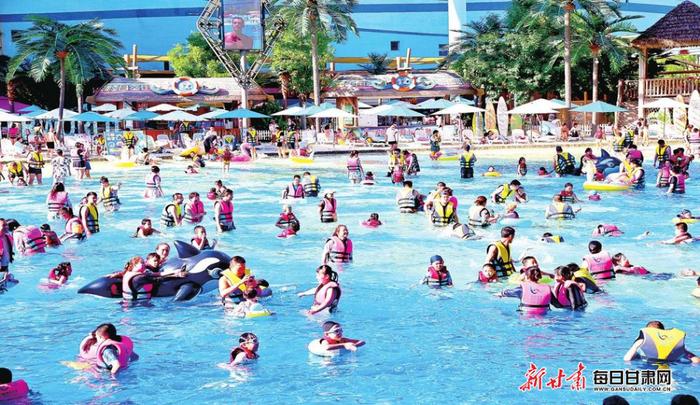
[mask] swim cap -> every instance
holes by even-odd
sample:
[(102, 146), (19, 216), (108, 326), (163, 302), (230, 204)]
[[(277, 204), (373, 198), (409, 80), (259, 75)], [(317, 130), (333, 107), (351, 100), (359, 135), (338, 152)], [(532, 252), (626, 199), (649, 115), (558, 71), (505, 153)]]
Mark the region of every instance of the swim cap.
[(431, 264), (439, 261), (440, 262), (444, 262), (443, 258), (439, 255), (434, 255), (430, 258), (430, 262)]
[(683, 209), (680, 213), (680, 215), (691, 215), (691, 211), (687, 209)]

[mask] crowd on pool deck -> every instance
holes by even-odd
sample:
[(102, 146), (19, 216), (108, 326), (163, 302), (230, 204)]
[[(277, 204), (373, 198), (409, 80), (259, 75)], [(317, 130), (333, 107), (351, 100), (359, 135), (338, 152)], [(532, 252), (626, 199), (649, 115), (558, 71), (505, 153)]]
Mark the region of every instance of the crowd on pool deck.
[[(519, 286), (501, 291), (496, 296), (518, 298), (521, 312), (544, 315), (552, 307), (576, 311), (585, 309), (588, 299), (604, 290), (605, 284), (619, 275), (665, 280), (674, 277), (699, 277), (695, 271), (687, 268), (678, 274), (652, 273), (640, 266), (633, 265), (623, 252), (611, 253), (597, 238), (626, 236), (615, 224), (597, 223), (581, 263), (562, 264), (550, 272), (541, 269), (536, 256), (512, 257), (511, 249), (516, 237), (519, 204), (527, 204), (530, 199), (522, 182), (529, 172), (525, 156), (513, 163), (515, 177), (497, 186), (490, 195), (478, 195), (469, 207), (464, 221), (458, 215), (458, 197), (443, 181), (426, 195), (413, 188), (412, 179), (422, 171), (416, 153), (398, 148), (398, 140), (389, 140), (386, 178), (400, 187), (395, 196), (396, 207), (403, 214), (423, 214), (432, 226), (446, 229), (451, 236), (467, 240), (478, 239), (476, 228), (501, 225), (500, 238), (488, 245), (483, 265), (473, 283), (492, 283), (510, 279)], [(121, 184), (100, 176), (100, 187), (72, 201), (64, 184), (73, 176), (77, 181), (91, 177), (88, 152), (78, 142), (66, 157), (61, 149), (51, 150), (52, 184), (46, 198), (47, 220), (63, 220), (66, 226), (60, 231), (52, 230), (48, 224), (20, 224), (17, 220), (0, 218), (0, 293), (19, 282), (9, 271), (15, 254), (30, 256), (43, 253), (70, 240), (85, 241), (100, 235), (100, 212), (118, 212), (122, 204), (119, 195)], [(590, 147), (578, 158), (556, 145), (551, 168), (539, 167), (535, 176), (560, 177), (586, 175), (585, 189), (602, 190), (612, 186), (639, 190), (655, 180), (643, 168), (644, 157), (635, 144), (632, 131), (613, 143), (613, 156), (604, 151), (598, 157)], [(190, 268), (166, 269), (171, 245), (161, 242), (150, 254), (130, 258), (121, 271), (105, 275), (102, 281), (109, 291), (97, 292), (129, 302), (177, 295), (164, 286), (195, 276)], [(307, 313), (336, 312), (343, 294), (337, 271), (332, 268), (353, 261), (353, 245), (347, 225), (338, 224), (323, 246), (314, 287), (297, 295), (314, 297)], [(259, 300), (273, 293), (268, 281), (256, 278), (241, 256), (226, 257), (229, 265), (218, 272), (218, 293), (224, 307), (237, 316), (250, 318), (273, 315)], [(79, 360), (116, 374), (138, 358), (131, 337), (119, 335), (114, 325), (105, 323), (92, 330), (78, 346)], [(640, 357), (653, 361), (700, 363), (700, 358), (685, 348), (685, 333), (653, 319), (640, 329), (638, 337), (623, 358), (626, 362)], [(218, 240), (209, 238), (203, 222), (208, 210), (198, 191), (170, 195), (157, 221), (161, 229), (192, 225), (191, 245), (198, 251), (214, 250)], [(658, 139), (653, 158), (656, 186), (677, 194), (684, 193), (689, 167), (698, 151), (695, 143), (688, 155), (683, 147), (673, 149)], [(337, 223), (340, 204), (333, 189), (323, 189), (318, 175), (307, 171), (295, 176), (281, 192), (282, 200), (318, 199), (318, 220), (323, 223)], [(40, 145), (28, 153), (26, 160), (9, 162), (5, 177), (0, 166), (0, 181), (8, 181), (15, 187), (43, 184), (44, 158)], [(342, 351), (356, 351), (365, 341), (344, 337), (342, 326), (330, 320), (322, 325), (322, 336), (308, 344), (311, 353), (328, 357)], [(233, 192), (219, 179), (205, 195), (210, 202), (217, 234), (235, 231)], [(567, 181), (560, 192), (554, 195), (543, 216), (549, 220), (574, 220), (584, 201), (575, 193), (573, 184)], [(473, 179), (477, 173), (477, 155), (468, 142), (456, 156), (441, 155), (439, 133), (432, 134), (430, 159), (450, 158), (458, 163), (460, 179)], [(434, 289), (451, 288), (455, 283), (441, 255), (430, 256), (422, 283)], [(257, 360), (259, 342), (255, 333), (243, 333), (229, 354), (230, 365)], [(369, 187), (377, 182), (373, 173), (365, 170), (358, 151), (351, 151), (346, 161), (348, 182)], [(144, 179), (143, 199), (164, 198), (160, 167), (141, 155), (139, 163), (151, 166)], [(675, 216), (674, 236), (659, 243), (680, 244), (699, 240), (689, 233), (688, 224), (700, 221), (687, 209)], [(294, 237), (301, 229), (301, 219), (294, 214), (291, 204), (285, 204), (274, 226), (281, 228), (280, 238)], [(0, 369), (0, 400), (27, 394), (28, 388), (24, 380), (12, 381), (10, 370)], [(65, 261), (49, 271), (46, 286), (59, 289), (69, 281), (74, 269)], [(148, 217), (133, 231), (134, 238), (147, 238), (161, 233)], [(383, 226), (378, 214), (373, 212), (361, 225), (372, 229)], [(124, 139), (125, 152), (135, 157), (135, 139), (127, 132)], [(195, 175), (205, 165), (198, 154), (185, 172)], [(545, 232), (540, 240), (544, 243), (565, 243), (563, 236)], [(225, 171), (232, 158), (227, 148), (220, 155)], [(505, 176), (489, 166), (480, 175), (491, 177)], [(504, 206), (503, 213), (495, 213), (488, 204)], [(700, 299), (700, 276), (692, 295)], [(593, 203), (601, 197), (595, 191), (586, 198)]]

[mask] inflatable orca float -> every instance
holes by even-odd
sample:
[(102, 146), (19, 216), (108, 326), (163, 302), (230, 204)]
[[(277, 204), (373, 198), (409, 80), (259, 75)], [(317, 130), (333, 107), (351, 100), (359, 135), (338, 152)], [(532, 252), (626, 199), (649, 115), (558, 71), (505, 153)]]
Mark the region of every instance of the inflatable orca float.
[(612, 156), (605, 150), (601, 148), (601, 156), (597, 160), (595, 164), (597, 170), (598, 170), (606, 175), (613, 171), (617, 171), (619, 166), (621, 162), (617, 157)]
[[(152, 293), (152, 297), (173, 297), (174, 301), (186, 301), (194, 298), (201, 293), (205, 293), (217, 288), (221, 272), (229, 267), (230, 256), (217, 250), (207, 250), (201, 251), (190, 244), (178, 240), (174, 242), (178, 257), (169, 258), (160, 269), (164, 275), (184, 270), (188, 273), (186, 277), (159, 278), (155, 284)], [(102, 277), (81, 288), (77, 293), (95, 295), (108, 298), (122, 298), (122, 278), (116, 278)]]

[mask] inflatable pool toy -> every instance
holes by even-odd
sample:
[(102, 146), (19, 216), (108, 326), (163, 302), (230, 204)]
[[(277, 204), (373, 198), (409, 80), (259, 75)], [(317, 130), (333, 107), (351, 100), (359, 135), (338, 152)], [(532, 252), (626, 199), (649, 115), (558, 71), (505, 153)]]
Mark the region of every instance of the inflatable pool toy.
[(293, 156), (288, 159), (293, 163), (304, 164), (310, 164), (314, 163), (314, 159), (310, 157), (297, 156)]
[[(184, 267), (187, 272), (186, 277), (166, 277), (161, 279), (155, 292), (154, 297), (174, 297), (174, 301), (186, 301), (192, 299), (201, 293), (211, 291), (217, 288), (221, 271), (228, 269), (231, 258), (223, 252), (215, 250), (209, 250), (201, 251), (190, 244), (177, 240), (173, 243), (177, 250), (177, 257), (170, 258), (163, 266), (161, 272), (166, 274), (178, 272)], [(77, 293), (95, 295), (107, 298), (122, 298), (122, 278), (101, 277), (82, 287)]]
[(501, 173), (496, 171), (488, 171), (484, 173), (483, 172), (483, 176), (488, 177), (501, 177)]
[(246, 313), (245, 318), (249, 319), (263, 317), (271, 316), (272, 314), (269, 310), (265, 309), (261, 304), (256, 304), (251, 307), (251, 310)]
[(439, 157), (435, 160), (440, 161), (455, 161), (459, 160), (460, 156), (461, 155), (444, 155)]
[(249, 162), (252, 160), (250, 156), (243, 154), (241, 155), (233, 156), (231, 160), (232, 163), (244, 163)]
[(201, 146), (200, 145), (196, 145), (196, 146), (183, 150), (179, 155), (179, 156), (184, 157), (188, 157), (193, 153), (195, 153), (200, 156), (205, 154), (205, 152)]
[(308, 348), (309, 352), (315, 355), (323, 357), (334, 357), (341, 353), (342, 349), (336, 350), (328, 350), (321, 345), (321, 339), (314, 339), (308, 344)]
[(136, 167), (136, 163), (132, 161), (116, 161), (118, 162), (114, 162), (113, 165), (114, 167), (123, 168), (131, 168)]
[(630, 189), (631, 186), (626, 184), (609, 183), (595, 182), (587, 182), (589, 181), (583, 183), (583, 190), (610, 191), (624, 191)]
[(699, 222), (700, 222), (700, 218), (681, 218), (675, 217), (677, 218), (673, 218), (672, 222), (675, 224), (680, 223), (693, 224)]

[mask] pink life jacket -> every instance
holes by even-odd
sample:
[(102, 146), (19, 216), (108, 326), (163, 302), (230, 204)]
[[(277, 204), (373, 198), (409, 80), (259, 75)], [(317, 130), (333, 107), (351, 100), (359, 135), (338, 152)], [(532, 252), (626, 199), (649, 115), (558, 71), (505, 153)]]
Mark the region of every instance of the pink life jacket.
[(344, 263), (352, 261), (353, 246), (352, 242), (349, 238), (344, 241), (342, 241), (338, 236), (334, 236), (329, 239), (333, 244), (330, 250), (329, 255), (331, 262), (338, 263)]
[(300, 184), (295, 187), (293, 183), (292, 183), (288, 185), (287, 190), (287, 198), (304, 198), (304, 189), (302, 184)]
[(366, 220), (362, 222), (362, 225), (369, 228), (376, 228), (380, 226), (381, 225), (380, 221), (376, 220)]
[(225, 201), (217, 201), (214, 205), (219, 204), (221, 208), (220, 207), (219, 218), (216, 219), (224, 226), (227, 227), (231, 227), (233, 224), (233, 203), (230, 201)]
[[(39, 253), (45, 253), (46, 241), (43, 234), (40, 229), (34, 226), (24, 226), (26, 227), (21, 227), (15, 230), (15, 232), (19, 232), (24, 243), (24, 247), (20, 252), (25, 255), (29, 255)], [(15, 237), (16, 241), (19, 238)]]
[(360, 163), (359, 158), (349, 158), (346, 164), (348, 172), (360, 172)]
[[(556, 298), (559, 303), (564, 307), (570, 307), (571, 303), (569, 299), (567, 291), (571, 286), (576, 284), (576, 282), (571, 280), (567, 280), (562, 283), (557, 283), (554, 290), (556, 294)], [(579, 286), (574, 286), (577, 288)]]
[(614, 236), (616, 237), (621, 235), (622, 233), (619, 228), (615, 225), (611, 224), (603, 224), (603, 228), (602, 232), (600, 232), (597, 227), (592, 234), (592, 236)]
[(28, 385), (25, 381), (20, 379), (6, 384), (0, 384), (0, 401), (6, 401), (18, 399), (26, 397), (29, 391)]
[[(190, 202), (185, 210), (185, 214), (184, 219), (189, 223), (200, 223), (203, 217), (200, 215), (204, 213), (204, 208), (203, 204), (201, 200), (194, 202), (195, 203)], [(194, 219), (197, 218), (199, 219)]]
[(324, 197), (323, 202), (323, 208), (321, 214), (321, 221), (331, 222), (333, 221), (336, 213), (336, 201), (334, 197), (330, 200)]
[(68, 206), (68, 192), (58, 192), (53, 195), (53, 197), (50, 193), (47, 199), (47, 207), (49, 212), (57, 215), (60, 209)]
[(634, 149), (630, 149), (628, 152), (628, 159), (631, 160), (642, 160), (643, 158), (641, 151)]
[(80, 359), (87, 361), (97, 361), (97, 354), (99, 346), (97, 343), (92, 344), (89, 349), (85, 352), (83, 348), (88, 340), (94, 338), (90, 335), (84, 338), (81, 342), (79, 347), (80, 353), (79, 355)]
[(595, 279), (600, 280), (615, 278), (614, 267), (610, 254), (606, 251), (602, 251), (596, 254), (588, 254), (584, 259), (591, 274)]
[(99, 346), (97, 350), (97, 358), (100, 362), (104, 364), (103, 353), (105, 349), (109, 346), (115, 346), (117, 350), (118, 360), (121, 367), (124, 368), (128, 366), (131, 356), (133, 352), (133, 341), (129, 337), (121, 335), (121, 341), (117, 341), (109, 339), (104, 340)]
[(670, 171), (670, 169), (668, 165), (664, 165), (659, 169), (660, 175), (658, 182), (659, 187), (667, 187), (669, 184), (669, 180), (671, 176)]
[(522, 290), (522, 294), (520, 308), (522, 310), (529, 313), (542, 314), (548, 311), (551, 300), (551, 291), (548, 285), (529, 282), (521, 283)]
[(50, 280), (55, 280), (55, 281), (59, 280), (60, 276), (65, 275), (67, 280), (67, 278), (72, 274), (72, 271), (68, 270), (67, 270), (65, 274), (62, 274), (59, 272), (54, 271), (58, 269), (51, 269), (49, 273), (47, 278)]
[(686, 176), (682, 173), (680, 174), (672, 177), (676, 179), (676, 183), (674, 188), (673, 193), (685, 193), (685, 180)]
[(145, 182), (147, 189), (157, 189), (158, 185), (159, 182), (160, 184), (160, 178), (159, 174), (151, 173), (147, 173), (145, 176)]

